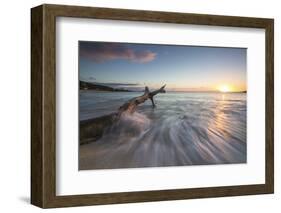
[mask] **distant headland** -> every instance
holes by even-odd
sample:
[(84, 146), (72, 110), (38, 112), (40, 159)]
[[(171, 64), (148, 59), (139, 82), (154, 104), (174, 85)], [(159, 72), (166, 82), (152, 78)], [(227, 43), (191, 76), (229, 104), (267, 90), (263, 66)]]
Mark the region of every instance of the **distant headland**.
[(79, 89), (82, 90), (91, 90), (100, 91), (117, 92), (133, 92), (130, 90), (119, 88), (114, 88), (107, 86), (95, 83), (92, 83), (83, 81), (79, 81)]

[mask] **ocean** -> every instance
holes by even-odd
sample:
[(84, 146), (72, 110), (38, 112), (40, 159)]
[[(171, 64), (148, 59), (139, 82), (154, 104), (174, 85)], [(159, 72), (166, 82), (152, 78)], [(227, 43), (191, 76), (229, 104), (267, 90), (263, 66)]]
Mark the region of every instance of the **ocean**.
[[(124, 114), (119, 121), (105, 130), (102, 137), (98, 140), (84, 145), (80, 145), (79, 152), (79, 169), (102, 169), (131, 168), (173, 166), (202, 165), (223, 164), (246, 163), (247, 159), (247, 145), (246, 141), (247, 119), (247, 108), (246, 93), (170, 92), (157, 94), (154, 99), (157, 108), (153, 108), (149, 99), (143, 104), (138, 106), (137, 111), (132, 114)], [(139, 92), (98, 92), (89, 90), (83, 91), (81, 89), (79, 97), (79, 117), (81, 121), (109, 114), (117, 111), (120, 106), (130, 99), (143, 94)]]

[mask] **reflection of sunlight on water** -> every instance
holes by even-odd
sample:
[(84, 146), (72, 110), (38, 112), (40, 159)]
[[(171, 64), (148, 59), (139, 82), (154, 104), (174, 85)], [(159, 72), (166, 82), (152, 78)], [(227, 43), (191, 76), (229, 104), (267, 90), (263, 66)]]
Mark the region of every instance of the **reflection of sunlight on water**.
[(226, 116), (224, 112), (225, 104), (224, 100), (225, 96), (223, 93), (222, 98), (222, 99), (220, 102), (219, 100), (217, 106), (214, 110), (214, 116), (212, 122), (209, 123), (209, 127), (208, 128), (213, 130), (214, 131), (219, 132), (223, 132), (223, 131), (227, 124), (226, 121)]
[(140, 106), (137, 113), (124, 115), (121, 120), (108, 129), (100, 140), (80, 147), (80, 169), (123, 168), (135, 167), (162, 166), (196, 165), (209, 164), (236, 163), (246, 163), (246, 103), (244, 95), (230, 94), (195, 94), (177, 93), (175, 94), (168, 94), (157, 97), (157, 109), (152, 109), (149, 103)]

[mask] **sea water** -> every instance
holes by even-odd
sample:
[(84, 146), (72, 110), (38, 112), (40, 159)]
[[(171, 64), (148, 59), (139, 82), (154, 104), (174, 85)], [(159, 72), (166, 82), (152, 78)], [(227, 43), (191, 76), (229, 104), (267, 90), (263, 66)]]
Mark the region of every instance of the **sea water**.
[[(246, 128), (247, 124), (246, 115), (247, 114), (246, 93), (169, 92), (157, 94), (154, 98), (156, 106), (154, 109), (149, 99), (143, 104), (138, 106), (136, 112), (132, 114), (124, 113), (118, 122), (107, 128), (99, 140), (85, 145), (80, 146), (79, 169), (102, 169), (170, 166), (200, 165), (239, 163), (246, 163)], [(85, 120), (116, 112), (120, 106), (130, 99), (143, 94), (138, 92), (99, 92), (87, 90), (89, 91), (80, 91), (79, 99), (79, 116), (80, 120)]]

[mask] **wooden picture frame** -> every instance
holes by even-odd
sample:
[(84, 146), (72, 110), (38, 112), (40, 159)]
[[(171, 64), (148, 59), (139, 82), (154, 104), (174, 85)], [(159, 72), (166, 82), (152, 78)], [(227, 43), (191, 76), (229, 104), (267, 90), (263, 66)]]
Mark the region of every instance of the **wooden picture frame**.
[[(31, 9), (31, 115), (31, 186), (31, 204), (44, 208), (75, 206), (108, 204), (140, 202), (184, 199), (229, 196), (261, 194), (274, 193), (274, 30), (274, 19), (239, 17), (162, 12), (134, 10), (101, 8), (55, 5), (49, 5), (45, 4)], [(265, 184), (251, 185), (227, 186), (215, 187), (165, 190), (112, 193), (60, 196), (56, 196), (56, 81), (56, 17), (88, 18), (118, 20), (185, 24), (238, 27), (257, 28), (265, 29), (266, 41), (266, 59), (266, 135)]]

